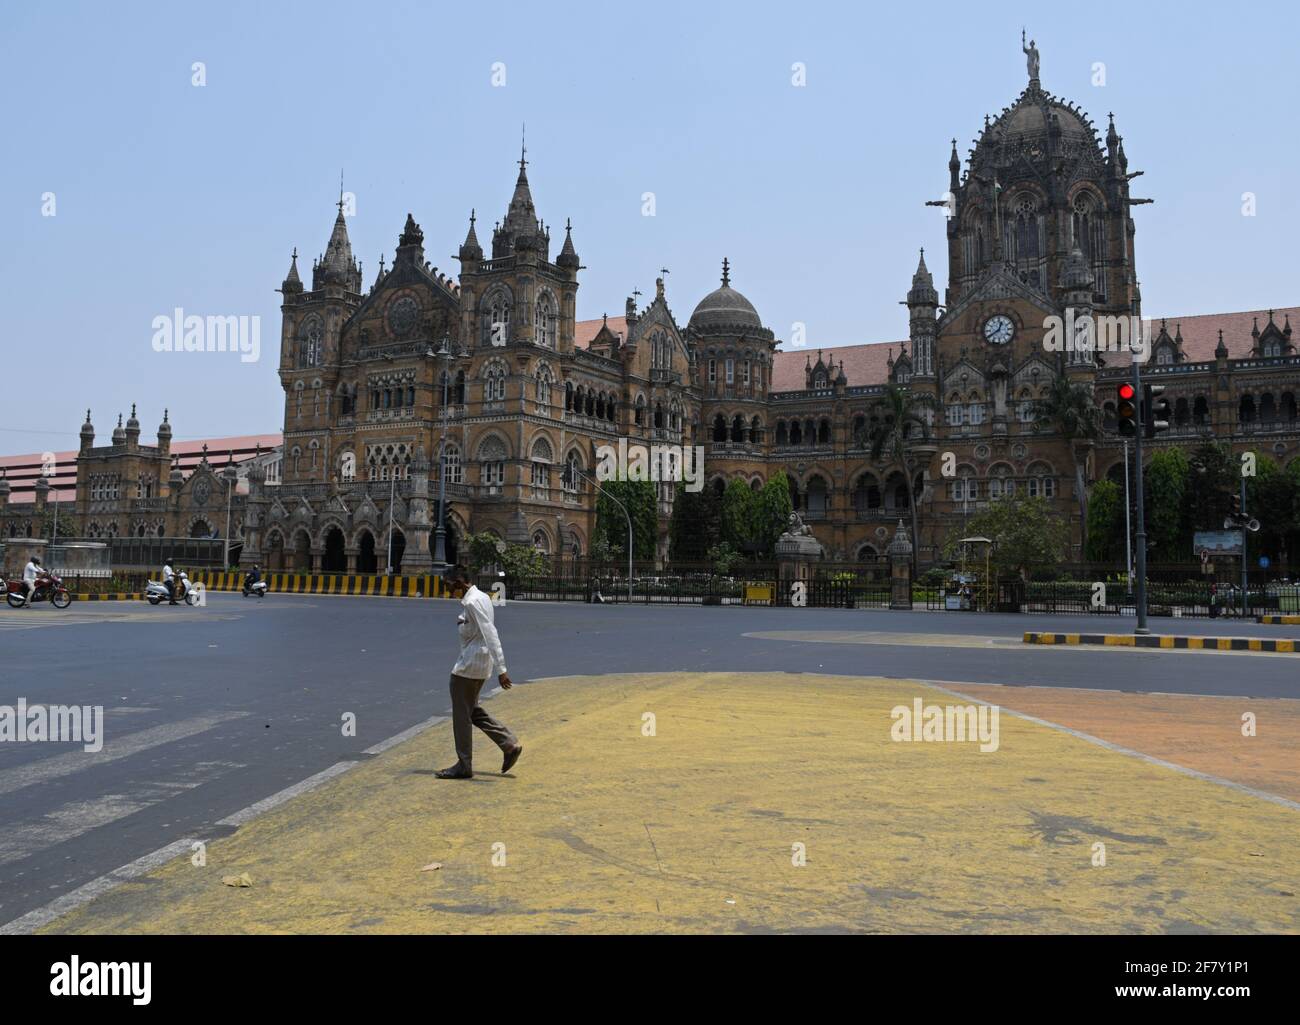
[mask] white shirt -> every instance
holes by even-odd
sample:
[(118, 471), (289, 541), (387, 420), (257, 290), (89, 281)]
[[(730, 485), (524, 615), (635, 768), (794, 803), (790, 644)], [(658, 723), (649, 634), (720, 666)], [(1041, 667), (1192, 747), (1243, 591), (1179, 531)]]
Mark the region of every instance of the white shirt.
[(41, 572), (40, 568), (36, 566), (33, 562), (29, 561), (24, 568), (23, 576), (24, 582), (30, 583), (34, 583), (37, 579)]
[(494, 613), (491, 597), (472, 584), (460, 602), (465, 611), (458, 619), (458, 630), (461, 647), (459, 657), (452, 670), (453, 675), (474, 679), (485, 679), (491, 674), (494, 662), (498, 676), (507, 672), (500, 640), (494, 624)]
[(166, 564), (163, 569), (164, 582), (172, 580), (174, 577), (174, 572), (170, 564)]

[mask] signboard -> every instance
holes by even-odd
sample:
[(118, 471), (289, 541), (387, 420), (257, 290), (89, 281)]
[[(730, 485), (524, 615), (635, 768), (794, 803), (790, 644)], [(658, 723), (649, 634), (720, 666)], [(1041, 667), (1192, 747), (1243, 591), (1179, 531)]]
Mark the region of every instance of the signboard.
[(1241, 556), (1243, 543), (1241, 530), (1222, 530), (1220, 531), (1197, 531), (1194, 535), (1194, 550), (1204, 561), (1206, 557), (1203, 553), (1208, 552), (1210, 557), (1223, 556)]

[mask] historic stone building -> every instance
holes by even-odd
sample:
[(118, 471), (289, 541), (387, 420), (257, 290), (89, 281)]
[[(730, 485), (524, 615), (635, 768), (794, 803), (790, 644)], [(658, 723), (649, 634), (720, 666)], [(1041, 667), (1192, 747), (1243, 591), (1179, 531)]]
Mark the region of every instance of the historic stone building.
[(119, 416), (107, 444), (96, 445), (96, 430), (89, 410), (80, 431), (77, 451), (52, 452), (0, 459), (0, 544), (10, 538), (51, 538), (57, 515), (59, 536), (96, 540), (115, 538), (225, 538), (229, 505), (229, 535), (237, 545), (241, 533), (250, 472), (256, 474), (264, 489), (279, 482), (279, 436), (269, 435), (211, 439), (211, 453), (207, 441), (173, 444), (170, 417), (164, 410), (154, 445), (141, 443), (141, 426), (133, 406), (128, 418)]
[[(446, 558), (452, 559), (467, 533), (488, 531), (565, 558), (588, 554), (593, 527), (595, 446), (628, 441), (703, 446), (707, 484), (718, 489), (737, 477), (756, 487), (779, 470), (791, 477), (796, 506), (831, 559), (856, 560), (880, 554), (907, 509), (907, 472), (917, 495), (920, 561), (932, 559), (945, 537), (986, 502), (1016, 492), (1048, 498), (1080, 542), (1078, 488), (1124, 471), (1119, 438), (1071, 445), (1037, 420), (1037, 405), (1058, 377), (1091, 385), (1104, 406), (1130, 367), (1128, 353), (1053, 345), (1053, 319), (1140, 317), (1134, 208), (1128, 159), (1113, 117), (1102, 137), (1082, 109), (1043, 90), (1032, 50), (1028, 85), (1009, 107), (985, 121), (964, 163), (952, 144), (947, 207), (947, 280), (941, 297), (923, 252), (906, 295), (908, 338), (895, 342), (787, 352), (722, 264), (721, 282), (679, 327), (659, 281), (648, 305), (628, 297), (622, 316), (576, 321), (580, 263), (569, 226), (553, 258), (551, 232), (536, 214), (522, 157), (513, 193), (485, 252), (472, 213), (455, 278), (428, 264), (421, 230), (409, 214), (391, 263), (365, 288), (341, 208), (306, 289), (294, 255), (284, 282), (279, 376), (284, 389), (283, 484), (268, 488), (264, 460), (246, 460), (249, 495), (240, 505), (245, 557), (275, 567), (337, 571), (419, 571), (435, 564), (439, 455), (445, 436)], [(1145, 377), (1167, 385), (1174, 427), (1150, 446), (1196, 445), (1206, 437), (1267, 452), (1286, 465), (1300, 456), (1300, 358), (1292, 340), (1291, 309), (1167, 318), (1149, 326), (1152, 350)], [(134, 413), (106, 448), (96, 448), (88, 422), (77, 459), (76, 504), (86, 530), (195, 532), (222, 484), (206, 459), (188, 476), (168, 467), (170, 425), (163, 423), (156, 446), (141, 446)], [(908, 390), (928, 425), (929, 443), (916, 446), (909, 468), (870, 459), (869, 437), (889, 382)], [(7, 504), (8, 485), (0, 479), (0, 532), (32, 514)], [(661, 488), (659, 555), (665, 556), (672, 487)]]
[[(1080, 539), (1077, 489), (1122, 466), (1118, 439), (1071, 445), (1036, 421), (1036, 407), (1057, 376), (1094, 385), (1101, 404), (1128, 367), (1128, 355), (1052, 346), (1050, 318), (1125, 318), (1142, 314), (1137, 279), (1132, 172), (1113, 117), (1102, 138), (1084, 111), (1042, 89), (1034, 51), (1028, 85), (1009, 107), (985, 121), (964, 166), (954, 141), (949, 161), (947, 283), (941, 299), (923, 253), (907, 293), (908, 339), (810, 352), (784, 351), (751, 302), (731, 285), (731, 267), (680, 328), (666, 301), (662, 279), (644, 310), (629, 297), (622, 317), (575, 321), (580, 264), (569, 228), (553, 260), (551, 233), (535, 212), (523, 158), (509, 205), (484, 252), (472, 214), (456, 280), (426, 262), (421, 231), (409, 214), (392, 263), (364, 290), (341, 210), (306, 290), (294, 258), (284, 283), (280, 377), (285, 391), (284, 484), (272, 494), (256, 484), (248, 516), (249, 551), (273, 566), (365, 571), (384, 568), (391, 531), (396, 564), (415, 571), (434, 562), (439, 447), (446, 429), (447, 558), (467, 532), (489, 531), (567, 557), (588, 552), (594, 513), (594, 446), (618, 440), (703, 445), (708, 483), (718, 489), (737, 476), (757, 487), (778, 469), (791, 476), (797, 506), (832, 559), (854, 560), (878, 554), (907, 508), (906, 471), (915, 479), (923, 561), (933, 556), (946, 535), (987, 501), (1018, 492), (1049, 498)], [(1168, 383), (1175, 427), (1154, 445), (1191, 444), (1211, 435), (1241, 447), (1262, 445), (1285, 463), (1297, 456), (1296, 393), (1300, 371), (1287, 311), (1164, 320), (1155, 330), (1149, 377)], [(931, 432), (909, 469), (870, 459), (868, 438), (888, 381), (914, 395)], [(661, 556), (665, 554), (671, 487), (661, 494)], [(954, 474), (941, 473), (948, 452)]]

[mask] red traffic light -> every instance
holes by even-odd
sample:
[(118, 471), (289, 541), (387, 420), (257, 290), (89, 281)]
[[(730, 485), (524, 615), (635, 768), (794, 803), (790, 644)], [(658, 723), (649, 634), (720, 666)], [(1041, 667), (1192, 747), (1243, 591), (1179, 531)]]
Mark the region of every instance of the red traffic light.
[(1121, 400), (1132, 400), (1136, 394), (1134, 386), (1127, 383), (1119, 385), (1117, 389), (1118, 395)]

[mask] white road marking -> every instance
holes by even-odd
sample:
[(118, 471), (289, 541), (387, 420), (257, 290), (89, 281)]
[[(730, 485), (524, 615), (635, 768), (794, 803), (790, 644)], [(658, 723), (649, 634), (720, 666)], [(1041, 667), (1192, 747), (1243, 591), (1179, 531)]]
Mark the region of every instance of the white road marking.
[(114, 740), (108, 740), (99, 752), (73, 751), (9, 769), (0, 770), (0, 795), (90, 769), (137, 754), (146, 750), (202, 733), (224, 723), (248, 716), (248, 712), (229, 712), (196, 717), (139, 731)]
[[(200, 838), (188, 837), (173, 842), (98, 878), (0, 927), (0, 935), (29, 934), (76, 910), (124, 883), (146, 874), (180, 856), (188, 855), (194, 843), (200, 842)], [(363, 763), (355, 761), (335, 763), (327, 769), (221, 820), (218, 825), (240, 826), (294, 797), (307, 792)], [(406, 739), (440, 722), (446, 721), (446, 717), (434, 717), (373, 746), (387, 750), (401, 741), (396, 738)]]
[[(1033, 716), (999, 705), (1000, 710), (1023, 720), (1061, 732), (1116, 753), (1137, 758), (1146, 762), (1201, 780), (1229, 788), (1259, 799), (1300, 811), (1300, 803), (1262, 790), (1173, 763), (1102, 739), (1072, 728)], [(967, 695), (932, 680), (916, 680), (926, 685), (955, 697), (980, 704), (991, 704), (981, 699)]]
[(0, 836), (0, 866), (19, 860), (131, 815), (217, 778), (231, 770), (244, 767), (241, 763), (223, 762), (202, 762), (183, 771), (179, 780), (145, 783), (128, 794), (109, 794), (86, 800), (69, 802), (47, 813), (38, 820), (8, 825)]
[(401, 743), (418, 735), (428, 729), (440, 723), (448, 721), (448, 716), (434, 716), (366, 749), (363, 753), (373, 755), (377, 755)]

